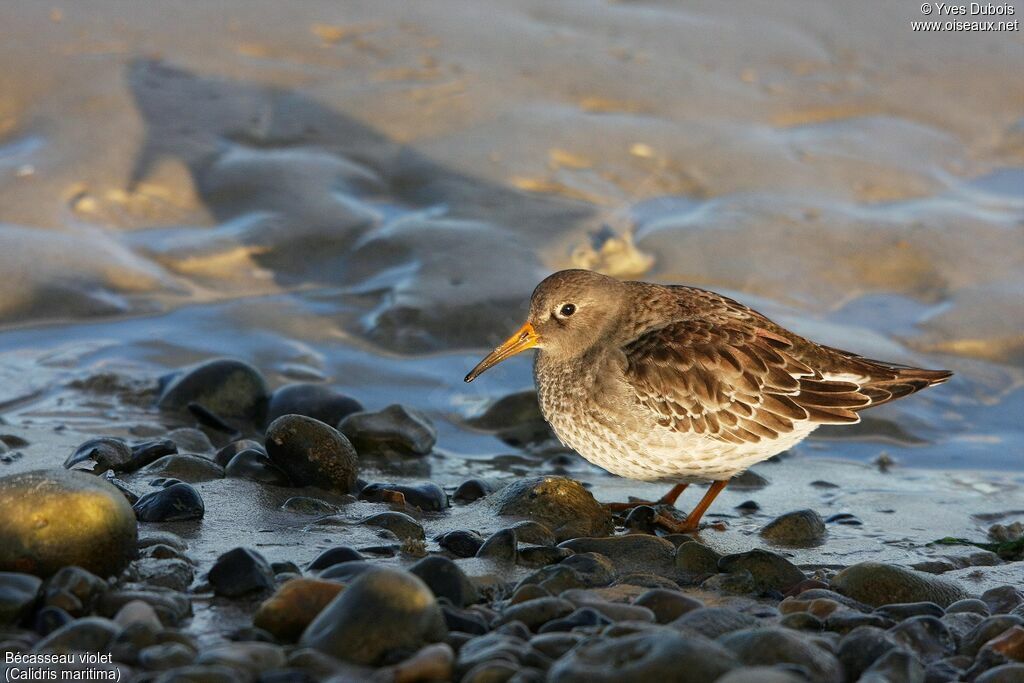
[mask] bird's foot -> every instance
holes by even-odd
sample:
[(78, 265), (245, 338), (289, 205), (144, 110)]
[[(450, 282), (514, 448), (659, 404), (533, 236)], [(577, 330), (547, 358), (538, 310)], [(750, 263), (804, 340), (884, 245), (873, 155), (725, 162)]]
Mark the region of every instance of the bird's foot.
[(712, 529), (718, 531), (725, 531), (728, 527), (724, 521), (717, 521), (705, 523), (702, 527), (699, 519), (688, 518), (683, 520), (679, 520), (663, 514), (657, 514), (654, 519), (654, 524), (670, 533), (689, 534), (699, 533), (700, 529)]

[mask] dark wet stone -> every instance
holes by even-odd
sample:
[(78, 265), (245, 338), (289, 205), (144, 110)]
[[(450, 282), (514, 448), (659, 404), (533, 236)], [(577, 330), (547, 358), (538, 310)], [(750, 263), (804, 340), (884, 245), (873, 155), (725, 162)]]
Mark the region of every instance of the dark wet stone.
[(343, 584), (333, 581), (301, 577), (287, 581), (281, 585), (274, 594), (260, 605), (253, 618), (253, 625), (271, 634), (282, 642), (295, 642), (314, 619), (344, 588)]
[(36, 601), (42, 581), (38, 577), (29, 574), (9, 572), (0, 572), (0, 627), (7, 627), (21, 622), (31, 611)]
[(761, 592), (751, 573), (744, 569), (738, 569), (733, 572), (712, 575), (700, 584), (701, 588), (706, 591), (736, 595), (752, 594)]
[(824, 626), (824, 622), (816, 616), (807, 612), (797, 612), (795, 613), (787, 614), (779, 619), (778, 625), (784, 628), (800, 631), (809, 631), (813, 632), (823, 630)]
[(227, 597), (236, 597), (255, 591), (270, 590), (274, 588), (274, 576), (270, 565), (262, 555), (248, 548), (239, 547), (220, 555), (209, 572), (207, 578), (215, 593)]
[(966, 662), (964, 666), (956, 666), (953, 661), (945, 660), (937, 660), (926, 665), (924, 672), (924, 676), (926, 683), (937, 682), (957, 681), (961, 679), (965, 669), (970, 666), (970, 661)]
[(1009, 663), (992, 668), (978, 676), (975, 680), (975, 683), (1020, 683), (1024, 682), (1024, 663)]
[(303, 496), (295, 496), (289, 498), (282, 503), (281, 509), (291, 512), (308, 515), (315, 515), (332, 514), (337, 512), (338, 508), (331, 504), (319, 499)]
[(478, 550), (476, 557), (494, 560), (499, 562), (514, 563), (518, 555), (518, 545), (516, 533), (513, 529), (502, 529), (491, 535)]
[(832, 515), (831, 515), (824, 520), (826, 524), (836, 523), (837, 524), (851, 526), (859, 526), (863, 524), (857, 517), (850, 513), (837, 513)]
[(178, 446), (174, 441), (165, 438), (144, 441), (131, 446), (132, 454), (130, 463), (123, 467), (123, 471), (134, 471), (148, 465), (162, 457), (178, 453)]
[(811, 600), (824, 599), (834, 601), (856, 611), (863, 612), (871, 611), (871, 606), (831, 590), (824, 588), (815, 587), (802, 590), (795, 596), (801, 600)]
[(296, 486), (315, 486), (345, 493), (354, 489), (358, 472), (358, 461), (352, 444), (334, 428), (312, 418), (296, 415), (285, 415), (271, 423), (266, 432), (266, 445), (271, 461), (284, 472)]
[(448, 632), (442, 612), (429, 587), (420, 579), (411, 573), (390, 568), (378, 567), (364, 573), (322, 611), (304, 632), (299, 645), (313, 648), (345, 661), (373, 665), (394, 652), (410, 653), (427, 644), (442, 641)]
[(689, 611), (670, 623), (671, 628), (684, 632), (695, 633), (708, 638), (716, 639), (725, 634), (758, 626), (760, 622), (757, 618), (734, 610), (722, 607), (703, 607)]
[(239, 672), (229, 667), (221, 666), (190, 665), (166, 671), (155, 679), (154, 683), (237, 683), (239, 679)]
[(119, 472), (132, 460), (132, 450), (123, 439), (112, 437), (101, 437), (88, 440), (80, 445), (68, 456), (63, 465), (66, 469), (78, 469), (91, 472), (102, 472), (109, 469)]
[(742, 514), (747, 515), (755, 513), (761, 509), (760, 505), (755, 500), (748, 500), (742, 502), (733, 508)]
[(104, 480), (119, 490), (131, 506), (138, 501), (139, 496), (130, 488), (126, 482), (117, 478), (114, 474), (112, 470), (109, 470), (101, 475)]
[(463, 482), (457, 487), (452, 496), (453, 502), (464, 504), (472, 502), (484, 497), (494, 492), (496, 489), (495, 485), (490, 480), (475, 478)]
[(816, 545), (821, 543), (826, 533), (825, 523), (815, 510), (805, 509), (786, 513), (776, 518), (764, 526), (760, 531), (762, 537), (776, 544), (798, 547), (806, 547)]
[(283, 386), (274, 391), (269, 402), (266, 419), (268, 423), (284, 415), (293, 414), (309, 417), (329, 425), (337, 425), (341, 420), (349, 415), (363, 410), (362, 405), (356, 400), (322, 384), (304, 383), (296, 383)]
[(747, 552), (725, 556), (719, 560), (718, 567), (719, 571), (732, 573), (737, 571), (746, 570), (750, 572), (755, 584), (755, 590), (762, 591), (774, 591), (785, 592), (800, 583), (806, 578), (801, 570), (784, 557), (779, 554), (759, 549), (755, 549)]
[[(301, 568), (293, 562), (289, 561), (278, 561), (269, 563), (275, 575), (279, 581), (282, 574), (301, 576), (302, 572)], [(294, 578), (290, 576), (287, 578)]]
[(528, 390), (503, 397), (491, 404), (479, 416), (468, 419), (467, 423), (476, 429), (492, 433), (506, 443), (518, 448), (556, 440), (555, 436), (541, 413), (535, 390)]
[(985, 619), (967, 634), (961, 641), (958, 652), (974, 658), (987, 642), (999, 636), (1015, 626), (1024, 625), (1024, 619), (1014, 615), (998, 614)]
[(607, 508), (596, 501), (591, 493), (577, 481), (561, 477), (548, 476), (520, 479), (508, 485), (487, 499), (497, 515), (528, 518), (546, 525), (551, 528), (557, 540), (562, 541), (574, 538), (604, 536), (611, 534), (613, 530), (612, 518)]
[(319, 555), (308, 565), (307, 569), (311, 571), (316, 571), (325, 569), (336, 564), (353, 561), (361, 561), (365, 559), (358, 551), (348, 546), (338, 546), (324, 551)]
[(425, 533), (423, 527), (413, 518), (403, 513), (392, 511), (375, 514), (363, 519), (360, 523), (367, 526), (380, 527), (392, 532), (400, 539), (425, 540)]
[(173, 430), (167, 434), (167, 438), (172, 441), (180, 452), (206, 454), (214, 451), (214, 447), (206, 433), (198, 429), (189, 427), (182, 427)]
[(969, 596), (960, 586), (935, 576), (918, 572), (893, 565), (889, 565), (873, 562), (863, 562), (844, 569), (833, 578), (832, 583), (835, 590), (854, 599), (875, 607), (895, 603), (918, 602), (933, 602), (942, 607)]
[(539, 522), (531, 520), (525, 520), (513, 524), (510, 528), (515, 531), (518, 541), (522, 543), (545, 546), (554, 546), (557, 542), (554, 534), (548, 526)]
[(680, 544), (675, 552), (675, 565), (678, 570), (689, 575), (700, 576), (718, 573), (718, 563), (721, 558), (721, 554), (703, 544), (696, 542)]
[(576, 538), (561, 543), (559, 547), (567, 548), (577, 553), (586, 553), (591, 552), (601, 554), (609, 559), (617, 573), (644, 571), (666, 576), (675, 575), (676, 562), (675, 558), (676, 548), (669, 542), (657, 537), (643, 534), (628, 535), (599, 538)]
[(344, 583), (351, 583), (356, 577), (377, 566), (379, 566), (363, 559), (362, 561), (351, 561), (333, 565), (321, 571), (319, 575), (320, 579), (327, 579)]
[(361, 457), (403, 457), (428, 455), (436, 444), (437, 434), (436, 430), (428, 418), (417, 410), (397, 404), (393, 404), (380, 411), (374, 412), (365, 411), (349, 415), (338, 424), (338, 428), (351, 442)]
[(390, 502), (388, 492), (396, 492), (401, 493), (407, 504), (425, 511), (438, 512), (445, 510), (448, 506), (447, 496), (442, 488), (433, 482), (427, 482), (422, 484), (412, 485), (403, 485), (379, 483), (370, 484), (362, 488), (359, 493), (359, 499), (374, 502)]
[(639, 505), (630, 510), (623, 523), (623, 527), (627, 530), (653, 535), (657, 528), (656, 520), (658, 515), (657, 511), (653, 507), (645, 505)]
[(838, 683), (843, 680), (842, 666), (835, 656), (816, 645), (806, 637), (794, 631), (775, 627), (761, 627), (737, 631), (719, 638), (718, 642), (734, 653), (739, 660), (748, 665), (797, 664), (804, 668), (810, 676), (810, 680), (819, 683)]
[(955, 612), (944, 615), (941, 619), (942, 621), (953, 635), (957, 643), (962, 643), (966, 636), (987, 618), (983, 615), (971, 612)]
[(195, 483), (223, 478), (225, 474), (224, 469), (211, 460), (200, 456), (188, 454), (176, 454), (162, 457), (142, 469), (141, 473), (147, 476), (168, 477), (177, 479), (181, 481)]
[(566, 632), (581, 627), (587, 627), (606, 626), (614, 622), (597, 610), (589, 606), (576, 609), (565, 617), (549, 620), (537, 629), (538, 633)]
[(42, 588), (42, 604), (60, 607), (77, 617), (82, 616), (90, 612), (108, 589), (108, 585), (105, 580), (81, 567), (69, 566), (60, 569), (45, 582)]
[(677, 591), (661, 588), (655, 588), (642, 594), (635, 599), (633, 604), (644, 607), (651, 610), (655, 616), (656, 623), (666, 624), (689, 612), (704, 606), (701, 601)]
[(945, 611), (948, 614), (961, 613), (975, 613), (986, 617), (990, 615), (990, 610), (988, 604), (981, 600), (976, 598), (966, 598), (968, 599), (959, 600), (949, 605)]
[(134, 566), (135, 571), (140, 580), (149, 585), (158, 586), (175, 590), (184, 591), (191, 585), (194, 577), (194, 570), (192, 565), (189, 561), (178, 558), (165, 559), (145, 558), (137, 561)]
[(925, 679), (924, 667), (911, 652), (897, 648), (885, 653), (867, 669), (866, 668), (858, 683), (924, 683)]
[(488, 621), (480, 613), (473, 610), (468, 610), (455, 608), (449, 605), (443, 605), (442, 610), (445, 618), (446, 624), (450, 631), (460, 632), (464, 634), (482, 635), (488, 632)]
[(474, 557), (484, 543), (484, 539), (476, 532), (465, 530), (454, 530), (441, 535), (436, 539), (441, 548), (460, 558)]
[(42, 608), (36, 612), (33, 622), (33, 629), (42, 636), (45, 636), (73, 621), (74, 617), (64, 609), (50, 606)]
[(548, 591), (537, 584), (525, 584), (516, 588), (508, 602), (509, 605), (517, 604), (541, 597), (552, 597)]
[(68, 653), (73, 652), (103, 652), (108, 650), (108, 646), (121, 629), (111, 620), (99, 617), (86, 617), (74, 621), (59, 628), (38, 642), (33, 649), (38, 652)]
[(553, 660), (556, 660), (578, 644), (584, 639), (582, 635), (573, 633), (550, 632), (533, 636), (529, 641), (530, 647)]
[(286, 474), (279, 468), (271, 462), (268, 455), (259, 450), (253, 449), (247, 449), (235, 455), (224, 469), (225, 475), (229, 477), (245, 479), (278, 486), (289, 486), (290, 482)]
[(214, 457), (214, 461), (225, 468), (232, 458), (239, 453), (248, 449), (254, 449), (266, 453), (263, 444), (252, 439), (240, 439), (230, 443), (218, 450)]
[(262, 423), (269, 395), (267, 383), (259, 371), (248, 364), (234, 359), (215, 359), (186, 368), (161, 379), (161, 394), (157, 404), (160, 409), (179, 413), (187, 411), (189, 403), (195, 403), (220, 418), (228, 420), (239, 420), (255, 424)]
[(517, 621), (523, 623), (530, 631), (535, 631), (541, 626), (549, 621), (567, 616), (576, 610), (576, 605), (564, 599), (553, 597), (542, 597), (507, 607), (501, 614), (497, 624), (501, 625)]
[(144, 668), (150, 671), (162, 671), (187, 666), (195, 660), (195, 651), (183, 644), (175, 642), (161, 643), (144, 648), (138, 653), (138, 663)]
[(135, 514), (140, 522), (159, 522), (201, 519), (205, 513), (205, 508), (202, 498), (197, 489), (189, 484), (179, 482), (167, 487), (147, 494), (141, 497), (133, 507)]
[(531, 567), (539, 567), (556, 564), (571, 556), (573, 552), (567, 548), (544, 546), (520, 546), (518, 552), (517, 563), (522, 566)]
[(97, 612), (103, 616), (114, 617), (126, 603), (138, 600), (145, 602), (151, 606), (164, 624), (170, 626), (178, 624), (192, 613), (190, 601), (186, 595), (176, 591), (151, 587), (135, 587), (109, 591), (103, 595), (97, 607)]
[(1007, 585), (990, 589), (984, 592), (979, 598), (988, 605), (992, 614), (1003, 614), (1008, 613), (1014, 610), (1019, 606), (1024, 604), (1024, 591), (1016, 587)]
[(915, 602), (913, 603), (898, 603), (886, 605), (876, 608), (874, 612), (895, 621), (901, 621), (916, 616), (932, 616), (940, 619), (945, 613), (945, 610), (932, 602)]
[(152, 487), (163, 488), (167, 488), (175, 484), (184, 483), (180, 480), (172, 477), (159, 477), (149, 481), (149, 485)]
[(463, 571), (451, 559), (438, 555), (430, 555), (418, 561), (410, 567), (409, 571), (419, 577), (431, 590), (437, 598), (447, 598), (454, 606), (467, 606), (480, 600), (477, 590)]
[(65, 566), (78, 565), (104, 577), (119, 573), (137, 553), (137, 525), (131, 507), (117, 488), (97, 477), (81, 472), (57, 469), (31, 471), (0, 478), (0, 567), (0, 571), (27, 573), (45, 577)]
[(678, 683), (703, 683), (716, 680), (739, 664), (729, 651), (711, 640), (694, 636), (688, 637), (666, 630), (658, 630), (627, 635), (611, 640), (596, 640), (582, 643), (555, 662), (548, 674), (548, 680), (554, 683), (618, 683), (648, 681), (672, 681)]
[(904, 620), (889, 630), (890, 636), (898, 643), (915, 653), (922, 662), (928, 663), (952, 655), (956, 652), (956, 644), (953, 635), (942, 621), (934, 616), (914, 616)]
[(845, 634), (859, 627), (868, 626), (887, 629), (894, 625), (893, 621), (877, 614), (864, 614), (847, 611), (838, 611), (826, 617), (825, 624), (826, 630), (841, 634)]

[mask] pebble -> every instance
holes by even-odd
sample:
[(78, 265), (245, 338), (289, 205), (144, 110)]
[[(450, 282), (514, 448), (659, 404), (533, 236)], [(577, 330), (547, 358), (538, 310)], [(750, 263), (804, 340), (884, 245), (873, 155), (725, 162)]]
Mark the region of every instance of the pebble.
[(166, 671), (155, 679), (154, 683), (238, 683), (239, 677), (238, 671), (229, 667), (221, 666), (190, 665)]
[(739, 665), (736, 658), (727, 650), (715, 642), (698, 636), (686, 637), (668, 630), (658, 630), (627, 635), (610, 640), (596, 640), (582, 643), (555, 662), (548, 673), (550, 683), (610, 683), (650, 681), (672, 681), (676, 683), (703, 683), (716, 680)]
[(676, 563), (676, 548), (669, 542), (655, 536), (643, 534), (622, 535), (599, 538), (577, 538), (562, 542), (558, 547), (567, 548), (576, 553), (598, 553), (609, 559), (617, 573), (621, 574), (635, 572), (649, 572), (665, 576), (675, 575)]
[(133, 600), (124, 604), (118, 611), (112, 620), (121, 627), (124, 628), (133, 624), (143, 624), (156, 631), (162, 630), (163, 626), (154, 608), (147, 603), (141, 600)]
[(897, 621), (901, 621), (915, 616), (932, 616), (940, 619), (945, 614), (945, 610), (932, 602), (916, 602), (914, 603), (898, 603), (886, 605), (875, 609), (874, 613)]
[(315, 486), (344, 493), (354, 490), (358, 471), (358, 462), (355, 450), (347, 438), (332, 427), (312, 418), (296, 415), (285, 415), (272, 422), (266, 432), (266, 447), (271, 461), (286, 474), (295, 486)]
[[(806, 579), (805, 575), (801, 570), (784, 557), (776, 553), (760, 549), (756, 549), (746, 552), (724, 556), (718, 562), (719, 571), (731, 573), (744, 570), (749, 571), (754, 581), (755, 590), (759, 592), (774, 591), (785, 592)], [(694, 544), (685, 544), (681, 549)]]
[(272, 485), (288, 487), (291, 482), (283, 471), (271, 462), (269, 456), (262, 451), (250, 448), (237, 453), (229, 462), (224, 469), (225, 476), (229, 477), (246, 479)]
[(141, 473), (147, 476), (171, 478), (186, 482), (201, 482), (220, 479), (225, 476), (224, 469), (212, 460), (197, 455), (185, 454), (176, 454), (162, 457), (142, 469)]
[(360, 561), (366, 559), (358, 551), (348, 546), (338, 546), (326, 550), (319, 554), (306, 568), (311, 571), (317, 571), (322, 570), (339, 563), (354, 561)]
[(529, 567), (539, 567), (556, 564), (573, 555), (573, 552), (567, 548), (544, 546), (520, 546), (518, 549), (518, 556), (516, 562), (522, 566)]
[(214, 452), (214, 447), (206, 433), (198, 429), (190, 427), (182, 427), (170, 431), (167, 435), (167, 439), (176, 445), (177, 450), (189, 453), (197, 453), (202, 454)]
[(975, 613), (986, 617), (990, 615), (990, 610), (987, 604), (982, 600), (975, 598), (967, 598), (955, 602), (949, 605), (945, 610), (946, 614), (963, 613)]
[(85, 617), (71, 622), (57, 629), (42, 639), (33, 647), (33, 651), (40, 652), (66, 653), (71, 652), (102, 652), (107, 650), (109, 645), (121, 628), (111, 620), (99, 617)]
[(500, 625), (518, 621), (534, 632), (546, 622), (566, 616), (574, 612), (577, 608), (572, 602), (556, 597), (541, 597), (507, 607), (501, 614), (495, 625)]
[(550, 528), (544, 524), (531, 520), (525, 520), (513, 524), (510, 528), (515, 531), (518, 541), (522, 543), (545, 546), (554, 546), (557, 542), (554, 534)]
[(153, 645), (142, 649), (138, 655), (138, 663), (144, 668), (151, 671), (160, 671), (187, 666), (193, 662), (196, 654), (194, 650), (183, 644), (174, 642)]
[(734, 610), (722, 607), (703, 607), (689, 611), (669, 624), (674, 629), (679, 631), (698, 634), (707, 638), (716, 639), (726, 634), (758, 626), (760, 622), (757, 618)]
[(0, 477), (0, 571), (28, 573), (43, 577), (49, 576), (64, 566), (77, 565), (102, 576), (117, 575), (137, 554), (137, 525), (131, 507), (117, 488), (97, 477), (82, 472), (57, 469), (32, 471)]
[(422, 525), (410, 516), (400, 512), (390, 511), (372, 515), (361, 520), (360, 524), (368, 526), (378, 527), (386, 529), (402, 540), (425, 540), (425, 533)]
[(324, 609), (305, 631), (300, 641), (301, 646), (314, 648), (341, 660), (362, 664), (376, 664), (392, 652), (413, 651), (426, 645), (444, 640), (448, 631), (441, 609), (428, 586), (414, 574), (391, 568), (377, 567), (364, 573)]
[(359, 499), (374, 502), (390, 502), (388, 492), (396, 492), (402, 494), (406, 503), (423, 511), (438, 512), (448, 509), (448, 499), (443, 489), (432, 481), (421, 484), (413, 485), (405, 485), (376, 483), (370, 484), (362, 488), (359, 493)]
[(843, 670), (839, 660), (834, 655), (820, 647), (805, 636), (795, 631), (776, 627), (758, 627), (733, 632), (720, 638), (718, 642), (732, 652), (742, 662), (747, 665), (768, 665), (786, 663), (799, 665), (805, 669), (814, 683), (840, 683), (843, 679)]
[(979, 598), (988, 605), (992, 614), (1003, 614), (1011, 612), (1024, 603), (1024, 592), (1013, 586), (1002, 586), (986, 590)]
[(296, 496), (286, 499), (281, 505), (281, 509), (287, 511), (299, 514), (310, 515), (328, 515), (337, 512), (338, 508), (328, 502), (315, 498), (304, 496)]
[(424, 647), (411, 657), (392, 667), (386, 673), (390, 674), (393, 683), (416, 683), (428, 681), (446, 681), (452, 678), (455, 656), (451, 647), (445, 643), (437, 643)]
[(985, 644), (1015, 626), (1024, 625), (1024, 619), (1013, 615), (999, 614), (985, 619), (967, 634), (961, 641), (958, 653), (974, 658)]
[(42, 590), (43, 604), (63, 608), (74, 616), (82, 616), (90, 612), (108, 589), (107, 581), (78, 566), (68, 566), (60, 569), (44, 583)]
[(427, 455), (432, 451), (437, 439), (437, 431), (428, 418), (417, 410), (397, 404), (393, 404), (380, 411), (374, 412), (366, 411), (350, 414), (338, 424), (338, 428), (351, 442), (360, 456), (381, 457), (402, 457)]
[(363, 406), (355, 399), (322, 384), (308, 383), (293, 383), (278, 388), (271, 396), (267, 410), (267, 423), (271, 422), (284, 415), (293, 414), (309, 417), (329, 425), (337, 425), (341, 420), (349, 415), (363, 410)]
[(808, 509), (804, 509), (786, 513), (776, 518), (764, 526), (759, 532), (762, 537), (774, 544), (797, 547), (806, 547), (818, 545), (822, 542), (826, 533), (825, 523), (816, 511)]
[(916, 653), (920, 660), (926, 663), (956, 654), (956, 644), (954, 636), (940, 619), (934, 616), (923, 615), (907, 618), (889, 630), (890, 636), (899, 644)]
[(445, 533), (437, 537), (436, 540), (441, 548), (460, 558), (474, 557), (484, 543), (484, 539), (476, 532), (465, 530), (454, 530)]
[(484, 558), (500, 562), (515, 563), (518, 555), (518, 545), (516, 533), (513, 529), (506, 528), (498, 531), (491, 535), (483, 544), (476, 553), (476, 558)]
[(10, 572), (0, 572), (0, 628), (15, 625), (22, 621), (31, 611), (36, 601), (42, 582), (40, 578), (29, 574)]
[(220, 555), (208, 574), (207, 579), (217, 595), (228, 597), (238, 597), (250, 592), (274, 589), (274, 576), (270, 565), (262, 555), (248, 548), (239, 547)]
[(135, 572), (141, 581), (149, 585), (162, 587), (182, 591), (186, 590), (192, 583), (194, 576), (194, 570), (191, 562), (185, 559), (177, 558), (158, 559), (154, 558), (144, 558), (137, 561), (134, 566)]
[(266, 453), (266, 451), (262, 443), (252, 439), (239, 439), (229, 443), (217, 451), (214, 457), (214, 461), (225, 468), (232, 458), (239, 453), (245, 450), (252, 449)]
[(516, 480), (486, 499), (496, 515), (526, 518), (547, 525), (553, 532), (557, 541), (562, 541), (583, 537), (607, 536), (613, 532), (612, 517), (607, 508), (596, 501), (591, 493), (577, 481), (562, 477), (549, 476), (527, 478)]
[(933, 602), (942, 607), (970, 596), (960, 586), (935, 576), (896, 566), (872, 562), (863, 562), (844, 569), (832, 579), (833, 588), (842, 594), (874, 607), (896, 603), (919, 602)]
[(633, 604), (652, 610), (656, 622), (660, 624), (666, 624), (689, 612), (704, 606), (700, 600), (686, 595), (678, 591), (661, 588), (656, 588), (647, 591), (636, 598)]
[(592, 630), (592, 627), (602, 627), (611, 625), (614, 621), (596, 609), (591, 607), (578, 608), (565, 617), (549, 620), (537, 629), (537, 633), (569, 632), (578, 628)]
[(177, 591), (152, 587), (125, 587), (104, 593), (97, 606), (97, 612), (103, 616), (114, 617), (126, 603), (136, 600), (141, 600), (152, 606), (163, 624), (170, 626), (176, 625), (192, 614), (191, 602), (187, 596)]
[(74, 620), (74, 617), (62, 608), (52, 607), (44, 607), (36, 612), (33, 622), (33, 629), (42, 636), (46, 636), (66, 624)]
[(284, 666), (286, 661), (284, 652), (280, 646), (274, 644), (259, 642), (235, 642), (217, 646), (201, 651), (194, 663), (200, 665), (225, 666), (249, 677), (254, 677), (265, 671), (270, 670)]
[(883, 655), (864, 671), (863, 675), (858, 679), (858, 683), (923, 683), (925, 679), (924, 667), (910, 652), (897, 648), (889, 651)]
[(1008, 663), (993, 668), (980, 675), (975, 679), (975, 683), (1021, 683), (1024, 679), (1024, 664), (1018, 663)]
[(185, 412), (190, 403), (195, 403), (220, 418), (228, 420), (239, 420), (254, 424), (262, 423), (269, 395), (267, 383), (260, 372), (243, 361), (232, 359), (213, 359), (181, 370), (161, 378), (160, 395), (157, 404), (162, 411)]
[(718, 683), (806, 683), (806, 678), (799, 673), (775, 667), (761, 666), (735, 668), (715, 682)]
[(456, 606), (467, 606), (477, 602), (480, 598), (476, 589), (471, 581), (457, 564), (449, 559), (440, 555), (430, 555), (418, 561), (409, 568), (410, 572), (420, 578), (430, 589), (436, 598), (445, 598)]
[(132, 450), (123, 439), (112, 437), (99, 437), (84, 442), (73, 451), (64, 462), (63, 467), (67, 469), (79, 469), (84, 471), (100, 473), (110, 469), (119, 472), (132, 460)]
[(132, 446), (132, 452), (131, 461), (123, 467), (123, 471), (135, 471), (165, 456), (174, 454), (178, 452), (177, 444), (169, 439), (163, 438), (141, 442)]
[(675, 559), (675, 565), (678, 570), (693, 577), (698, 577), (718, 572), (718, 563), (722, 555), (703, 544), (695, 542), (681, 544), (676, 548)]
[(463, 482), (458, 486), (452, 495), (452, 500), (457, 503), (464, 504), (473, 502), (494, 492), (496, 488), (490, 480), (475, 478)]
[(176, 483), (164, 488), (147, 494), (141, 497), (133, 507), (135, 515), (140, 522), (162, 522), (201, 519), (205, 513), (205, 506), (202, 498), (197, 489), (189, 484), (183, 483)]

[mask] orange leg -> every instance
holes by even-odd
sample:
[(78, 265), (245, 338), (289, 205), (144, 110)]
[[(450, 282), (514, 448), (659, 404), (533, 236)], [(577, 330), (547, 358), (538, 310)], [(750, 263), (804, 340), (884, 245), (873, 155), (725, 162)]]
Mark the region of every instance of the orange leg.
[(681, 523), (660, 515), (657, 520), (659, 524), (674, 533), (691, 533), (697, 531), (702, 517), (716, 497), (726, 488), (729, 480), (723, 481), (714, 481), (698, 504), (687, 516), (685, 521)]
[(634, 501), (623, 503), (610, 503), (606, 504), (609, 509), (614, 512), (626, 511), (642, 505), (648, 505), (652, 506), (661, 505), (674, 505), (676, 501), (687, 487), (687, 484), (677, 484), (668, 492), (657, 501), (653, 502), (649, 501)]

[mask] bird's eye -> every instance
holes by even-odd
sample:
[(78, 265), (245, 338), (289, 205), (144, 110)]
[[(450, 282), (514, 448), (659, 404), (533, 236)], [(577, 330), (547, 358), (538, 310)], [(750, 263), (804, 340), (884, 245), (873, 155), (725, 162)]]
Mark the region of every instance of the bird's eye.
[(568, 317), (572, 315), (576, 312), (576, 306), (571, 303), (567, 303), (560, 308), (559, 313), (561, 317)]

